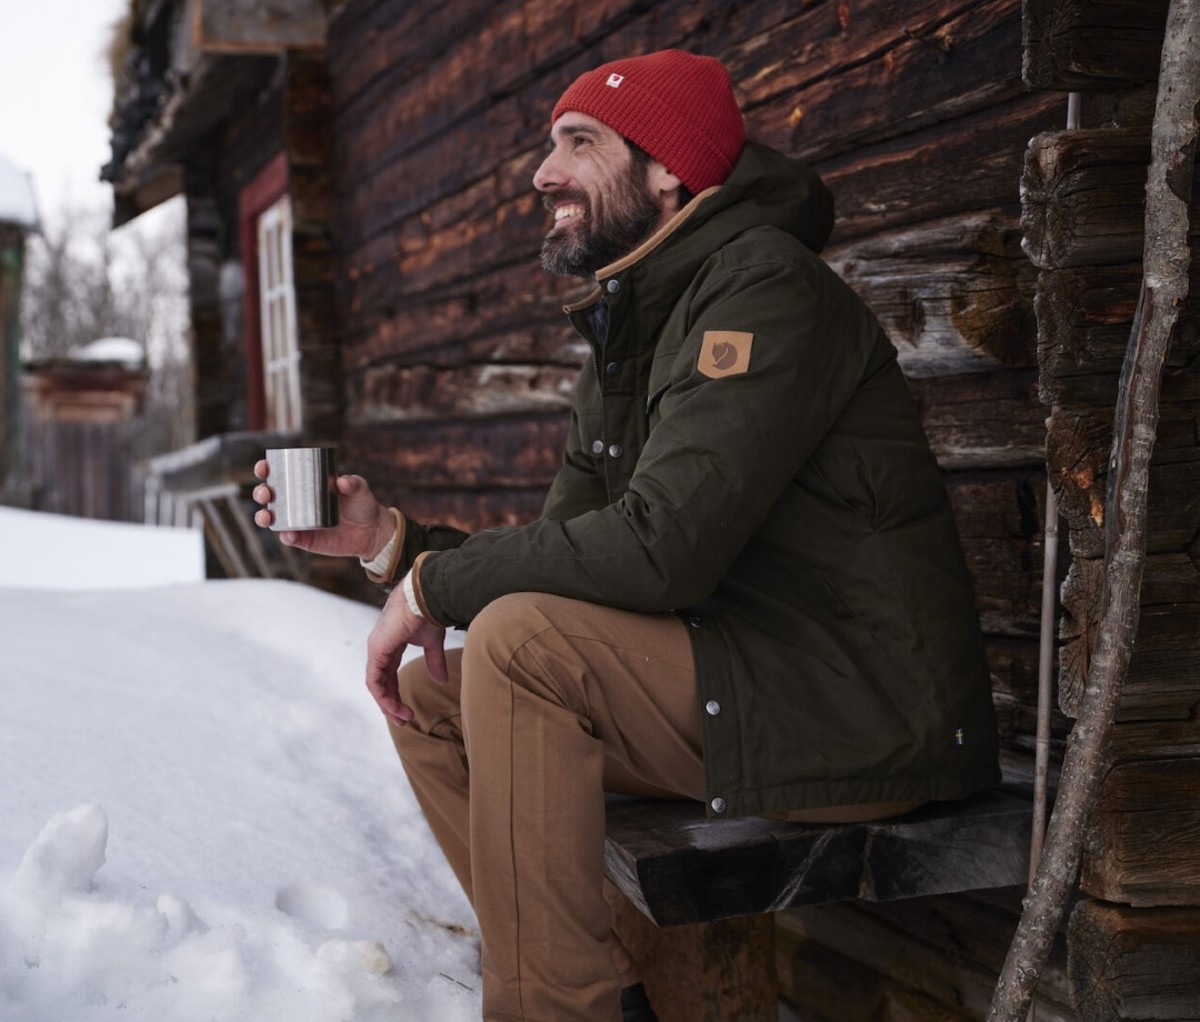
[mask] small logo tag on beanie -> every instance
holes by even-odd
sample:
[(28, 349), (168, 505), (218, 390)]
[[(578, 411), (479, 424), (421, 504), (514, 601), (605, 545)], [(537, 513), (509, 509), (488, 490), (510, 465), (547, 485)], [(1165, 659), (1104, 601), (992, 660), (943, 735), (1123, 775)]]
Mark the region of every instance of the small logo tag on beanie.
[(607, 86), (615, 89), (619, 88), (624, 79), (624, 75), (615, 72), (610, 74), (606, 82)]

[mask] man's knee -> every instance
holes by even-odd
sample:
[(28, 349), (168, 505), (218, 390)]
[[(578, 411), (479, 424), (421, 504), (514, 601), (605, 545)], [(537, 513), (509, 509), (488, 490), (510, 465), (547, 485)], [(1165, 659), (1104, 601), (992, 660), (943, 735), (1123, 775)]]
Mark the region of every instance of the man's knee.
[(543, 609), (547, 601), (556, 601), (562, 598), (534, 592), (520, 592), (501, 596), (487, 605), (472, 621), (466, 637), (464, 658), (469, 663), (482, 657), (503, 668), (511, 659), (512, 655), (534, 636), (548, 627), (549, 623)]
[(495, 699), (506, 700), (514, 685), (566, 704), (570, 697), (561, 691), (553, 664), (557, 665), (563, 652), (555, 641), (565, 614), (569, 615), (577, 601), (538, 592), (522, 592), (502, 596), (486, 606), (471, 623), (464, 648), (462, 701), (467, 714), (484, 705), (492, 705)]

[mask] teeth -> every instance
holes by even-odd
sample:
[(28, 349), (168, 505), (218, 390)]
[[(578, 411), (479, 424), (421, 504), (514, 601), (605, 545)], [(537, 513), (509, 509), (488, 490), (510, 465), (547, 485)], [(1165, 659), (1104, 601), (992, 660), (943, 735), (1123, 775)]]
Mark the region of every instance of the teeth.
[(554, 211), (554, 218), (556, 222), (563, 219), (576, 215), (578, 211), (576, 206), (559, 206)]

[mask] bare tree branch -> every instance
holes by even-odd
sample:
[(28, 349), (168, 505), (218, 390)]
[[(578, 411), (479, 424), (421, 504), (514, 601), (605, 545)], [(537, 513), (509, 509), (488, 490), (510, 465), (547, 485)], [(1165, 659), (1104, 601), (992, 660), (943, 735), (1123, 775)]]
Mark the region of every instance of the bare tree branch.
[(1105, 581), (1095, 648), (1078, 719), (1069, 738), (1060, 787), (1041, 861), (995, 990), (987, 1022), (1019, 1022), (1024, 1019), (1079, 866), (1084, 828), (1099, 788), (1106, 752), (1140, 614), (1140, 587), (1144, 558), (1149, 466), (1157, 430), (1161, 373), (1179, 311), (1187, 294), (1190, 253), (1188, 242), (1189, 208), (1197, 146), (1197, 106), (1200, 101), (1200, 0), (1170, 0), (1152, 134), (1152, 152), (1147, 187), (1143, 280), (1117, 399), (1106, 499)]

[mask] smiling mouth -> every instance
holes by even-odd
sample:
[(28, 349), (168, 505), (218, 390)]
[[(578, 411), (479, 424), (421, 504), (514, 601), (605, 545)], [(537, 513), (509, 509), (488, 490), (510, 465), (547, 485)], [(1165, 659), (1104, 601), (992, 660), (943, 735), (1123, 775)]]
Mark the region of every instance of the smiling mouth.
[(553, 212), (554, 224), (554, 228), (558, 229), (565, 226), (569, 223), (577, 220), (581, 218), (583, 214), (583, 208), (580, 204), (573, 202), (564, 203), (554, 208)]

